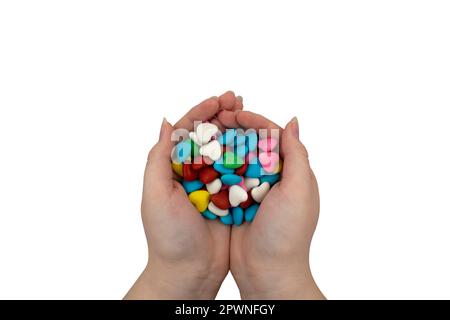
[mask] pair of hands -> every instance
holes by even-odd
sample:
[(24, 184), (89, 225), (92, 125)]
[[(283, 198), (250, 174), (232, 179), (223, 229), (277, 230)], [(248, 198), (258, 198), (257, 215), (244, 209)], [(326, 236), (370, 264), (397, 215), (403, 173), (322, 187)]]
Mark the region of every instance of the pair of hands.
[[(324, 297), (314, 282), (309, 265), (309, 248), (319, 215), (319, 195), (316, 179), (309, 165), (307, 152), (299, 139), (299, 129), (297, 119), (291, 120), (284, 129), (262, 116), (243, 110), (242, 98), (229, 91), (218, 97), (209, 98), (193, 108), (173, 126), (164, 120), (162, 124), (158, 143), (150, 151), (145, 172), (142, 205), (142, 217), (148, 244), (148, 264), (125, 298), (130, 299), (213, 299), (230, 269), (244, 299), (318, 299)], [(190, 202), (182, 186), (174, 180), (171, 165), (171, 153), (173, 146), (171, 136), (173, 129), (182, 128), (193, 130), (194, 120), (211, 121), (223, 129), (228, 128), (279, 129), (281, 133), (281, 155), (284, 161), (281, 181), (273, 186), (261, 205), (253, 222), (236, 227), (225, 226), (218, 221), (204, 219)]]

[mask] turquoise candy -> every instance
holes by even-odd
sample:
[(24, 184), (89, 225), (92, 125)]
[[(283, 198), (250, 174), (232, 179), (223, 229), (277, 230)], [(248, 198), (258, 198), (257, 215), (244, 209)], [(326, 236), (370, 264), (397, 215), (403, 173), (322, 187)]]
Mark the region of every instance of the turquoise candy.
[(245, 210), (245, 221), (247, 222), (252, 222), (259, 208), (259, 204), (253, 204)]
[(213, 168), (218, 172), (222, 174), (233, 174), (234, 172), (234, 170), (229, 168), (226, 168), (224, 167), (222, 159), (220, 159), (222, 163), (220, 163), (217, 161), (213, 164)]
[(240, 207), (234, 207), (236, 208), (232, 208), (232, 213), (234, 224), (238, 226), (242, 224), (243, 223), (244, 213), (243, 209)]
[(230, 225), (233, 224), (233, 218), (232, 214), (229, 214), (225, 216), (221, 216), (220, 219), (221, 222), (226, 225)]
[(280, 175), (278, 174), (275, 174), (271, 175), (265, 175), (260, 177), (260, 183), (268, 182), (271, 186), (275, 184), (275, 183), (279, 181), (280, 177)]
[(232, 174), (223, 174), (221, 178), (222, 183), (226, 185), (234, 185), (238, 184), (242, 181), (242, 177), (238, 175)]
[(262, 174), (262, 168), (259, 162), (259, 160), (257, 160), (256, 163), (251, 163), (249, 164), (245, 173), (245, 176), (251, 178), (259, 178)]
[(247, 133), (247, 141), (246, 145), (248, 146), (248, 150), (251, 152), (256, 150), (257, 148), (258, 141), (258, 137), (255, 131), (250, 131), (252, 132)]
[(243, 158), (245, 157), (249, 150), (248, 146), (246, 144), (242, 144), (235, 147), (235, 153), (238, 157)]
[(189, 181), (183, 180), (182, 183), (183, 187), (188, 194), (192, 192), (196, 191), (202, 188), (204, 184), (199, 180)]
[(204, 217), (208, 219), (213, 220), (217, 218), (217, 216), (207, 209), (202, 213)]
[(182, 141), (176, 145), (176, 156), (181, 163), (182, 163), (186, 160), (191, 156), (191, 141), (189, 140), (184, 140), (186, 141)]
[(218, 137), (218, 142), (223, 145), (230, 144), (233, 140), (236, 135), (236, 130), (234, 129), (227, 129), (225, 133)]

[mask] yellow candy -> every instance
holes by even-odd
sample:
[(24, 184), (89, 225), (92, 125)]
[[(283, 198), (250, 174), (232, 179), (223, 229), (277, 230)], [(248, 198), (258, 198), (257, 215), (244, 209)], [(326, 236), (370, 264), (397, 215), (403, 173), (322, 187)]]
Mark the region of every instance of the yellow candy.
[(195, 206), (200, 213), (204, 212), (207, 208), (209, 203), (210, 195), (206, 190), (198, 190), (189, 194), (189, 199)]
[(281, 172), (283, 164), (281, 159), (280, 159), (276, 169), (275, 169), (274, 173), (276, 174)]
[(183, 177), (183, 169), (182, 171), (183, 165), (180, 163), (176, 163), (172, 162), (172, 168), (175, 173), (180, 176)]

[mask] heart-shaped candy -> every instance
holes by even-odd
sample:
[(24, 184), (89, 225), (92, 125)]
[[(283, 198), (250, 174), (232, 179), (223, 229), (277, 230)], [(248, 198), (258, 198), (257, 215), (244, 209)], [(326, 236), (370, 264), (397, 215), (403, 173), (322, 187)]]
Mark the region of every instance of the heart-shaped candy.
[(204, 160), (202, 156), (197, 156), (194, 160), (192, 164), (192, 169), (195, 170), (199, 170), (208, 165)]
[(198, 172), (192, 169), (192, 167), (190, 163), (184, 163), (183, 166), (182, 170), (183, 172), (183, 176), (184, 180), (188, 181), (192, 181), (197, 179), (198, 175)]
[(234, 169), (238, 168), (244, 165), (244, 160), (236, 154), (230, 151), (226, 151), (223, 155), (223, 165), (225, 168)]
[(207, 142), (211, 141), (212, 137), (216, 135), (219, 131), (218, 127), (214, 124), (210, 123), (202, 123), (197, 126), (195, 133), (199, 145), (203, 145), (209, 143)]
[(198, 138), (196, 133), (194, 132), (189, 132), (189, 136), (191, 140), (195, 143), (200, 146), (203, 144)]
[(242, 165), (242, 166), (235, 170), (235, 174), (238, 175), (243, 176), (245, 173), (248, 167), (248, 163), (247, 162)]
[(233, 216), (230, 212), (227, 216), (220, 217), (220, 221), (224, 224), (227, 225), (232, 225), (233, 223)]
[(232, 129), (221, 135), (217, 126), (211, 123), (204, 123), (197, 126), (194, 131), (189, 133), (189, 138), (178, 143), (172, 150), (172, 169), (180, 178), (182, 185), (190, 200), (199, 212), (207, 219), (217, 219), (222, 223), (228, 225), (239, 225), (253, 220), (262, 201), (269, 191), (271, 186), (278, 182), (281, 176), (282, 162), (278, 153), (275, 148), (279, 144), (275, 138), (265, 138), (258, 142), (259, 136), (255, 130)]
[(251, 196), (251, 191), (248, 191), (248, 199), (246, 201), (242, 202), (241, 202), (239, 206), (244, 209), (248, 208), (248, 207), (254, 203), (254, 201)]
[(210, 197), (209, 193), (205, 190), (198, 190), (189, 194), (189, 199), (194, 205), (197, 209), (200, 212), (204, 212), (208, 207), (208, 205)]
[(207, 184), (206, 183), (206, 188), (208, 192), (212, 195), (216, 194), (217, 193), (221, 190), (222, 184), (221, 180), (222, 179), (218, 178), (213, 181)]
[(230, 187), (229, 192), (229, 201), (232, 207), (237, 207), (241, 203), (247, 200), (248, 199), (248, 195), (246, 191), (241, 187), (237, 185), (234, 185)]
[(259, 208), (259, 205), (257, 204), (253, 204), (248, 208), (246, 209), (244, 214), (245, 220), (246, 222), (250, 222), (253, 221), (253, 220), (256, 215)]
[(205, 184), (208, 184), (212, 182), (217, 178), (219, 177), (219, 173), (216, 171), (211, 167), (203, 167), (199, 172), (198, 176), (200, 181)]
[(225, 210), (229, 208), (230, 207), (229, 196), (229, 192), (228, 189), (220, 191), (220, 192), (210, 196), (210, 200), (220, 209)]
[(233, 174), (224, 174), (226, 175), (222, 175), (221, 180), (223, 184), (230, 185), (235, 185), (240, 183), (243, 179), (241, 176)]
[(172, 168), (175, 173), (179, 176), (182, 177), (183, 175), (183, 164), (179, 163), (176, 163), (172, 162)]
[(259, 163), (260, 161), (262, 167), (266, 172), (271, 173), (275, 171), (278, 167), (279, 163), (279, 154), (274, 152), (263, 152), (259, 154)]
[(244, 213), (243, 209), (240, 207), (234, 207), (236, 208), (232, 208), (232, 215), (234, 224), (238, 226), (242, 224), (243, 223)]
[(268, 152), (272, 151), (276, 146), (278, 144), (278, 140), (277, 140), (273, 138), (266, 138), (268, 139), (263, 139), (259, 140), (258, 145), (258, 146), (261, 151)]
[(265, 196), (266, 196), (270, 189), (270, 185), (268, 182), (264, 182), (259, 186), (258, 187), (254, 187), (251, 191), (251, 195), (255, 202), (261, 203)]
[(261, 181), (257, 178), (245, 178), (244, 181), (245, 185), (247, 189), (248, 190), (249, 190), (257, 186), (259, 186), (260, 182)]
[(199, 150), (199, 153), (204, 156), (206, 156), (215, 161), (219, 159), (221, 157), (222, 153), (222, 149), (220, 144), (217, 140), (213, 140), (213, 141), (201, 146)]
[(207, 205), (208, 210), (215, 214), (216, 215), (221, 217), (226, 216), (229, 214), (229, 210), (228, 209), (224, 210), (217, 207), (213, 202), (209, 202), (208, 207)]

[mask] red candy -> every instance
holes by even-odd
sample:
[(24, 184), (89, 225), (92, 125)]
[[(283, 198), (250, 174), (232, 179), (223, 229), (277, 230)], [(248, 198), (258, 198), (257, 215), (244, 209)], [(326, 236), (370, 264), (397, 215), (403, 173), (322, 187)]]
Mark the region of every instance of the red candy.
[(218, 193), (214, 194), (210, 196), (210, 200), (219, 208), (225, 210), (229, 208), (230, 206), (229, 197), (229, 193), (228, 189), (224, 190), (223, 190)]
[(183, 176), (184, 180), (189, 181), (191, 181), (196, 180), (198, 175), (197, 171), (193, 170), (191, 164), (188, 163), (184, 163), (182, 168), (183, 172)]
[(212, 168), (214, 167), (203, 167), (199, 172), (199, 179), (202, 183), (207, 184), (213, 181), (217, 178), (219, 177), (219, 173)]
[(246, 161), (242, 166), (235, 170), (235, 174), (238, 175), (243, 176), (245, 173), (247, 169), (248, 165), (248, 164)]
[(206, 164), (202, 156), (199, 156), (195, 158), (193, 163), (192, 164), (192, 169), (195, 170), (199, 170), (207, 166), (207, 162)]
[(244, 209), (245, 209), (249, 207), (254, 203), (254, 201), (251, 196), (251, 191), (249, 191), (248, 194), (248, 199), (245, 201), (240, 203), (240, 207)]

